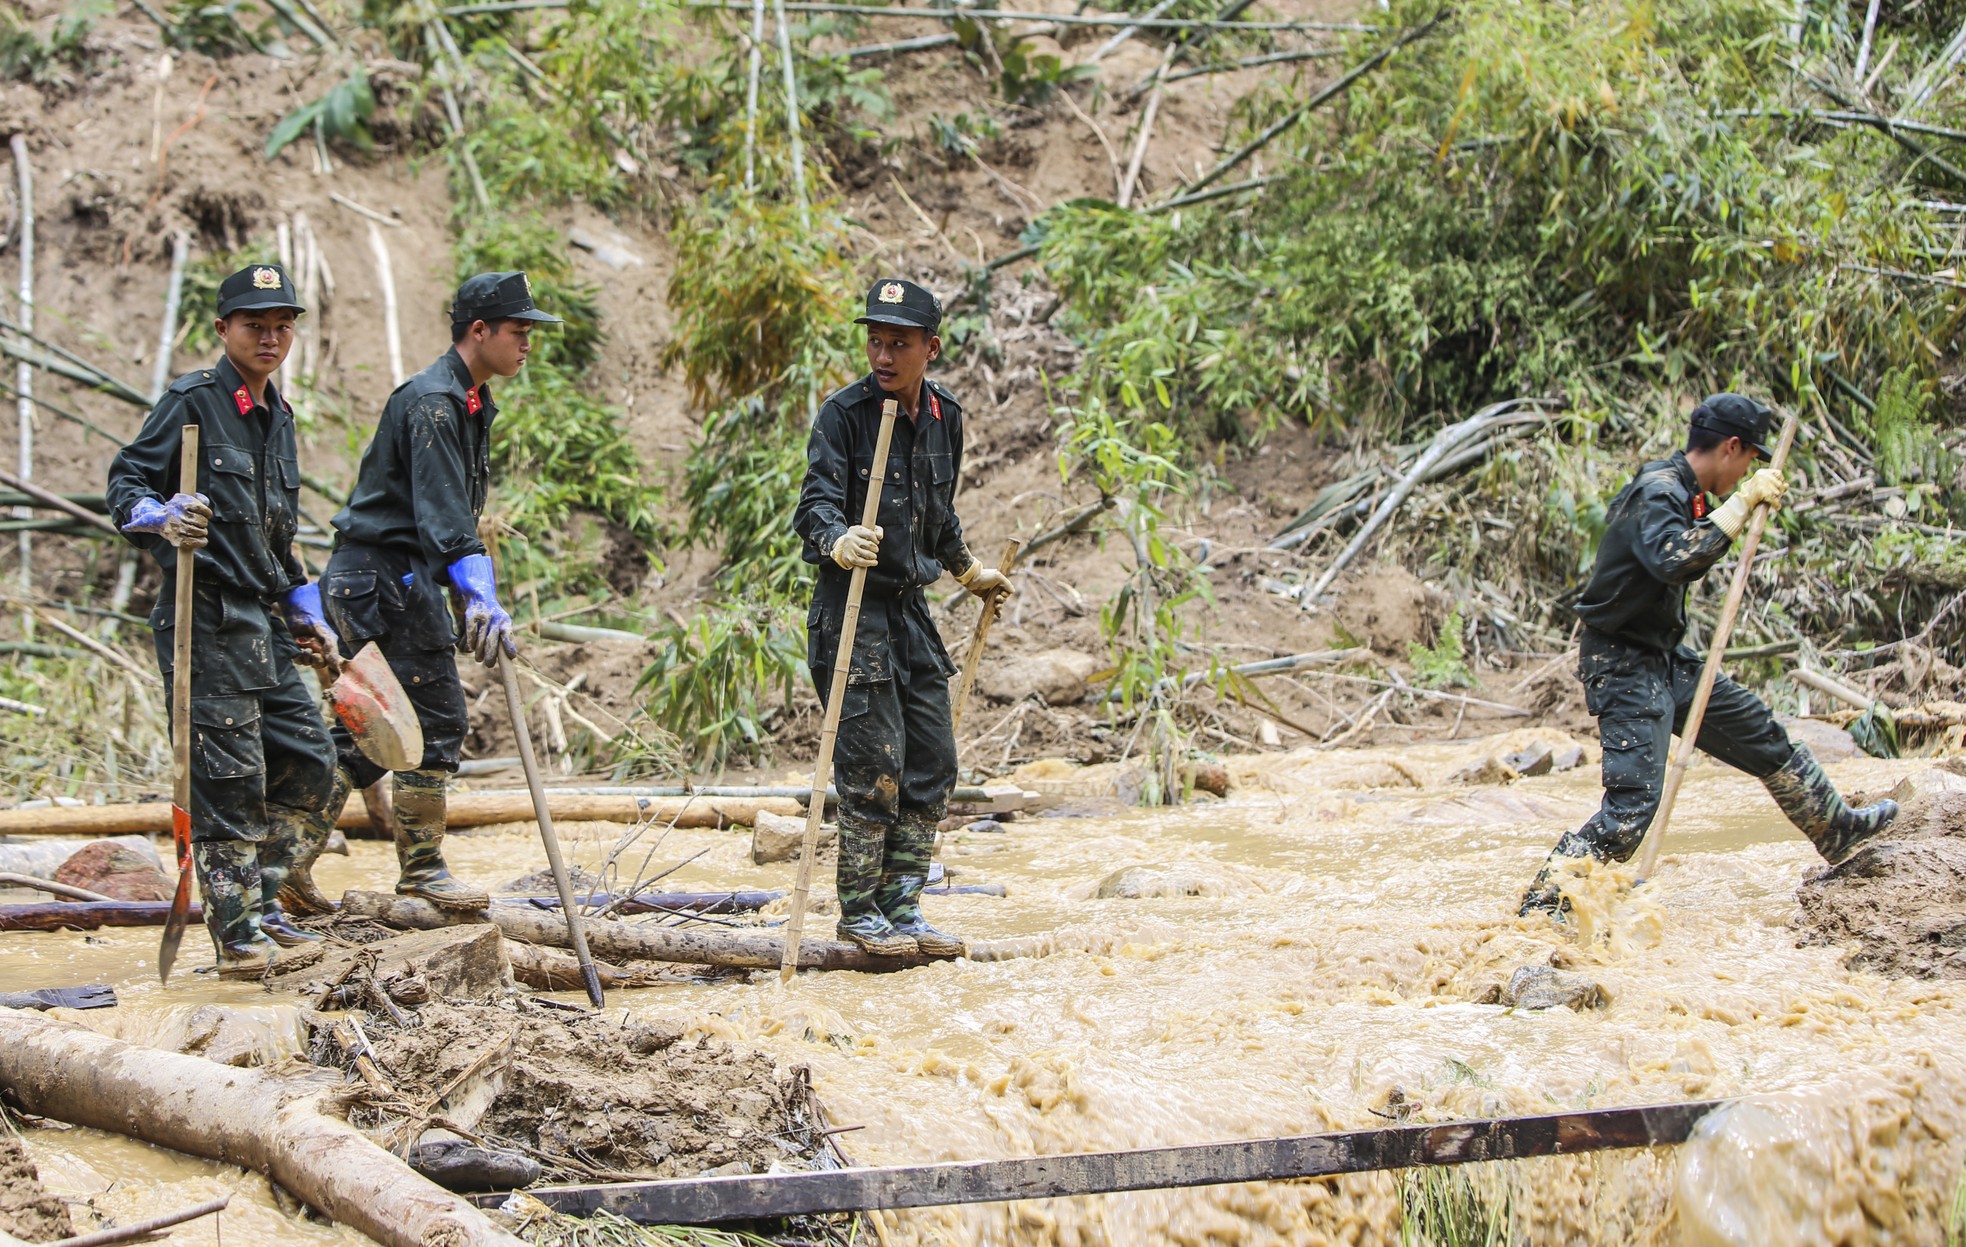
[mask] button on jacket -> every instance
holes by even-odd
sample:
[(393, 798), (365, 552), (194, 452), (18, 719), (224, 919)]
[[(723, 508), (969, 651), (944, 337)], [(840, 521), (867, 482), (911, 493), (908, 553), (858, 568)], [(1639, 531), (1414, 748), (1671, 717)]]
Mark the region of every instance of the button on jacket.
[(361, 461), (357, 482), (347, 506), (332, 519), (338, 543), (349, 542), (393, 551), (407, 558), (422, 579), (428, 580), (462, 557), (487, 552), (476, 532), (490, 486), (490, 429), (497, 410), (486, 386), (473, 386), (468, 370), (454, 348), (400, 385), (387, 400), (372, 440)]
[(1648, 463), (1608, 507), (1605, 532), (1592, 575), (1574, 611), (1595, 632), (1646, 648), (1668, 653), (1680, 644), (1686, 630), (1685, 587), (1705, 574), (1727, 552), (1733, 538), (1707, 519), (1707, 500), (1683, 451), (1675, 451), (1669, 458)]
[[(883, 530), (877, 566), (869, 568), (849, 679), (853, 685), (918, 674), (951, 675), (954, 671), (920, 591), (947, 572), (963, 571), (971, 560), (953, 504), (963, 451), (963, 412), (952, 394), (936, 380), (925, 380), (915, 420), (904, 411), (897, 421), (881, 491), (877, 523)], [(835, 660), (850, 574), (832, 561), (831, 549), (850, 525), (859, 523), (867, 495), (885, 394), (871, 374), (828, 397), (815, 420), (808, 442), (808, 467), (794, 516), (794, 528), (803, 540), (802, 557), (819, 568), (808, 621), (809, 666), (829, 669)]]

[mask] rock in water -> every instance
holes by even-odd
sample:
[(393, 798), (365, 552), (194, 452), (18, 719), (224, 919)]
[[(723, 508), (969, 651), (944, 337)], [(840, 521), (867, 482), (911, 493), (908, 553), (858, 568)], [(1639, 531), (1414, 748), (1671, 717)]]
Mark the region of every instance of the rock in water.
[(433, 1141), (419, 1143), (406, 1158), (411, 1168), (448, 1190), (460, 1193), (497, 1192), (519, 1190), (539, 1180), (543, 1168), (537, 1161), (518, 1153), (478, 1147), (460, 1139), (440, 1138)]
[(54, 873), (53, 881), (90, 890), (121, 901), (167, 902), (173, 899), (174, 888), (157, 866), (130, 848), (108, 841), (96, 841), (83, 847), (65, 861)]
[(1457, 784), (1496, 784), (1510, 782), (1521, 777), (1521, 773), (1509, 765), (1507, 759), (1492, 756), (1469, 765), (1450, 775), (1447, 782)]
[[(806, 824), (805, 819), (762, 811), (757, 813), (753, 828), (752, 856), (755, 863), (759, 865), (784, 861), (797, 861), (802, 850)], [(817, 859), (829, 859), (837, 848), (837, 827), (832, 824), (822, 824), (816, 850)]]
[(1538, 1010), (1562, 1006), (1577, 1010), (1603, 1008), (1609, 1000), (1599, 983), (1583, 975), (1559, 971), (1547, 966), (1526, 965), (1517, 968), (1500, 994), (1500, 1003), (1517, 1009)]
[(1504, 755), (1500, 760), (1503, 766), (1515, 772), (1522, 777), (1533, 777), (1548, 774), (1554, 769), (1555, 757), (1553, 750), (1547, 745), (1538, 744), (1517, 752)]
[(1849, 732), (1832, 724), (1813, 719), (1789, 718), (1780, 721), (1791, 743), (1807, 746), (1819, 762), (1829, 763), (1858, 756), (1861, 750)]

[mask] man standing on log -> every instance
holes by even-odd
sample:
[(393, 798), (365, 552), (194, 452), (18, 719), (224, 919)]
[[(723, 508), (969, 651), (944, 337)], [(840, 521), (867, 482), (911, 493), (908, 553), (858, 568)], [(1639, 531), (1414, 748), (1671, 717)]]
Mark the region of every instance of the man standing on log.
[[(1638, 849), (1660, 802), (1672, 734), (1682, 726), (1700, 679), (1704, 659), (1684, 645), (1686, 589), (1724, 556), (1761, 501), (1777, 507), (1788, 483), (1778, 469), (1765, 467), (1747, 476), (1757, 459), (1769, 459), (1770, 409), (1741, 395), (1722, 392), (1694, 409), (1685, 450), (1646, 464), (1611, 504), (1592, 577), (1574, 609), (1583, 622), (1578, 673), (1584, 683), (1587, 708), (1599, 721), (1604, 793), (1601, 809), (1580, 829), (1563, 836), (1521, 902), (1523, 915), (1539, 910), (1559, 917), (1568, 906), (1552, 876), (1559, 858), (1626, 861)], [(1781, 810), (1831, 864), (1842, 862), (1891, 823), (1899, 809), (1891, 800), (1851, 810), (1807, 748), (1793, 743), (1764, 703), (1725, 675), (1717, 677), (1696, 743), (1702, 751), (1761, 780)], [(1732, 492), (1727, 501), (1709, 511), (1708, 495)]]
[[(222, 977), (251, 976), (263, 971), (278, 948), (321, 938), (290, 924), (275, 898), (312, 832), (313, 819), (329, 792), (334, 756), (319, 708), (294, 667), (297, 660), (332, 673), (338, 666), (337, 639), (322, 614), (319, 586), (311, 584), (293, 552), (300, 481), (292, 410), (270, 380), (289, 352), (300, 305), (289, 277), (279, 265), (259, 263), (234, 273), (220, 284), (214, 328), (224, 352), (214, 366), (178, 377), (149, 414), (137, 438), (111, 461), (107, 494), (115, 522), (133, 543), (152, 552), (166, 578), (149, 618), (167, 690), (172, 685), (174, 627), (193, 626), (191, 786), (192, 856)], [(198, 493), (178, 493), (181, 434), (187, 423), (200, 426)], [(184, 551), (194, 551), (193, 620), (178, 621), (172, 584)]]
[[(457, 769), (469, 723), (454, 648), (470, 653), (487, 667), (516, 652), (510, 616), (498, 600), (493, 563), (477, 531), (490, 486), (490, 437), (497, 410), (487, 384), (492, 377), (514, 377), (527, 361), (534, 324), (561, 322), (535, 308), (527, 275), (519, 271), (474, 275), (458, 288), (451, 312), (452, 349), (397, 387), (386, 403), (348, 505), (332, 519), (336, 544), (323, 580), (325, 606), (349, 657), (367, 641), (375, 640), (417, 712), (426, 748), (419, 769), (394, 773), (394, 807), (399, 876), (395, 891), (456, 910), (477, 911), (489, 903), (488, 893), (451, 877), (443, 857), (447, 777)], [(385, 774), (338, 724), (334, 733), (338, 762), (320, 833), (334, 826), (351, 790), (367, 788)], [(312, 856), (293, 874), (288, 903), (322, 911), (330, 904), (311, 881)], [(446, 585), (463, 624), (458, 631), (443, 596)]]
[[(793, 521), (806, 561), (819, 567), (808, 623), (808, 665), (822, 698), (828, 696), (853, 568), (868, 568), (837, 743), (839, 936), (877, 954), (960, 955), (963, 941), (928, 925), (919, 907), (937, 831), (958, 773), (947, 680), (956, 672), (928, 610), (923, 590), (948, 571), (972, 594), (985, 598), (1012, 591), (1007, 577), (969, 553), (953, 503), (965, 444), (961, 409), (948, 389), (925, 374), (940, 352), (940, 305), (927, 290), (909, 281), (877, 280), (865, 298), (869, 373), (825, 400), (809, 435), (807, 470)], [(860, 526), (884, 399), (900, 404), (874, 529)]]

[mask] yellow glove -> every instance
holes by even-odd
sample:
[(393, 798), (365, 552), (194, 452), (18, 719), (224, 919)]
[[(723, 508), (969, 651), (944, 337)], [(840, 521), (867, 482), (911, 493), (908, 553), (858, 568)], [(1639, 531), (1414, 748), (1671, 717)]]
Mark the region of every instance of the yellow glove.
[(1737, 489), (1734, 493), (1711, 517), (1715, 525), (1733, 537), (1738, 537), (1745, 527), (1755, 507), (1764, 502), (1773, 510), (1779, 509), (1781, 499), (1788, 487), (1788, 481), (1780, 470), (1771, 467), (1760, 469)]
[(849, 527), (837, 540), (829, 554), (842, 569), (871, 568), (877, 564), (879, 543), (883, 533), (882, 529), (856, 525)]
[(971, 594), (987, 599), (997, 595), (1007, 597), (1015, 591), (1007, 576), (995, 568), (984, 567), (979, 561), (972, 561), (966, 569), (955, 577)]

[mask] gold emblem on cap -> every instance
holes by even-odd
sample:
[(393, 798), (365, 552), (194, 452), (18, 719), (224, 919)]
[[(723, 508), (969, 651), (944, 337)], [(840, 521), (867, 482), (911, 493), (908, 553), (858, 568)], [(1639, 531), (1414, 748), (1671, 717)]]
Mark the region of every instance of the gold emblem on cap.
[(269, 290), (277, 290), (281, 288), (282, 284), (280, 276), (276, 269), (262, 266), (254, 269), (252, 276), (253, 284), (256, 289)]
[(525, 294), (528, 299), (533, 298), (533, 293), (528, 274), (521, 273), (522, 282), (524, 287)]
[(897, 282), (889, 282), (882, 285), (877, 296), (879, 301), (884, 303), (901, 304), (904, 300), (904, 291), (902, 285)]

